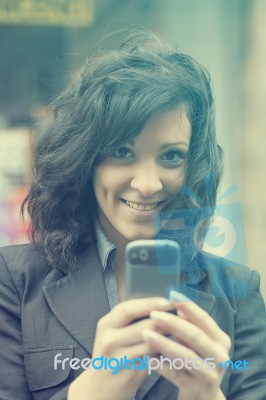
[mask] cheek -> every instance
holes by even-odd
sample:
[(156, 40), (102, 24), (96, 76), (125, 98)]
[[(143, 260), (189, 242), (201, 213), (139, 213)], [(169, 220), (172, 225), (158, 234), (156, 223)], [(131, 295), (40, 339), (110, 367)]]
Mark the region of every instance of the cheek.
[(179, 192), (184, 184), (185, 180), (185, 169), (183, 168), (179, 168), (178, 170), (174, 170), (169, 172), (165, 177), (164, 181), (164, 185), (168, 192), (172, 194)]
[(122, 189), (125, 184), (125, 179), (123, 179), (123, 175), (120, 170), (109, 165), (102, 164), (98, 167), (97, 167), (93, 175), (93, 184), (94, 190), (98, 203), (107, 198), (110, 197), (110, 199), (118, 193)]
[(105, 168), (103, 168), (100, 164), (100, 166), (96, 168), (93, 174), (93, 179), (92, 179), (95, 196), (98, 203), (100, 205), (103, 199), (107, 188), (106, 185), (105, 172)]

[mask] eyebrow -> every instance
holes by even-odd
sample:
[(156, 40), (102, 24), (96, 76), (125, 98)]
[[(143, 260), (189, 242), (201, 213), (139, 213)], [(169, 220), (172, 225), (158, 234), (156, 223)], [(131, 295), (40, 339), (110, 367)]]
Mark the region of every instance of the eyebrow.
[[(177, 142), (173, 142), (163, 143), (160, 145), (160, 149), (162, 150), (169, 147), (173, 146), (186, 145), (184, 146), (189, 147), (189, 142), (183, 141), (179, 141)], [(133, 146), (135, 145), (135, 143), (134, 139), (132, 139), (127, 142), (127, 143)]]
[(175, 142), (163, 143), (160, 145), (160, 149), (164, 149), (168, 147), (174, 146), (185, 145), (187, 147), (189, 147), (189, 143), (185, 141), (178, 141), (180, 142)]

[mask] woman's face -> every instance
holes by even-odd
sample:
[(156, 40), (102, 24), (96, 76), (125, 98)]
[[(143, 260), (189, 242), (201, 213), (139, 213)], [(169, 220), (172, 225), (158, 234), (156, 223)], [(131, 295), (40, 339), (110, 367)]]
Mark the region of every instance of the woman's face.
[(189, 149), (191, 134), (191, 126), (185, 111), (177, 110), (156, 114), (150, 118), (139, 135), (129, 142), (121, 146), (113, 155), (108, 157), (94, 169), (93, 184), (98, 207), (98, 218), (109, 239), (117, 245), (122, 240), (130, 241), (140, 239), (152, 239), (156, 233), (154, 218), (156, 214), (166, 206), (180, 190), (184, 182), (186, 158)]

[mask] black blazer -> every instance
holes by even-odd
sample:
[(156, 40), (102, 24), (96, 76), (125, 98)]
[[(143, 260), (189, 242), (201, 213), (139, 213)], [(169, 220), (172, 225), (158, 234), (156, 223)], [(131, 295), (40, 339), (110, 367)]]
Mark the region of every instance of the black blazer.
[[(108, 300), (96, 246), (92, 246), (82, 254), (74, 271), (59, 265), (55, 268), (51, 268), (44, 257), (31, 245), (19, 245), (1, 249), (0, 256), (0, 400), (66, 400), (69, 383), (83, 371), (71, 369), (67, 363), (66, 368), (54, 370), (54, 356), (58, 353), (62, 353), (61, 359), (76, 357), (80, 359), (91, 357), (97, 321), (109, 311)], [(236, 266), (222, 259), (199, 254), (198, 259), (198, 268), (188, 271), (183, 292), (209, 313), (232, 339), (231, 359), (248, 360), (250, 369), (227, 370), (223, 380), (221, 388), (227, 400), (266, 400), (266, 320), (265, 305), (259, 290), (259, 273), (242, 266)], [(137, 393), (137, 400), (177, 400), (178, 389), (169, 382), (155, 373), (147, 377)]]

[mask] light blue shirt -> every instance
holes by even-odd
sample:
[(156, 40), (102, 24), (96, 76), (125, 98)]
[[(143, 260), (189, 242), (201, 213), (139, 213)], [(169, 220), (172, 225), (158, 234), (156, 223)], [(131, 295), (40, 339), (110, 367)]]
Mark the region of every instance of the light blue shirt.
[(98, 221), (99, 220), (95, 220), (94, 223), (97, 242), (97, 248), (99, 257), (103, 270), (103, 275), (107, 293), (109, 304), (111, 309), (119, 302), (117, 285), (114, 264), (116, 253), (116, 248), (114, 244), (110, 242)]

